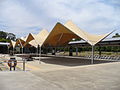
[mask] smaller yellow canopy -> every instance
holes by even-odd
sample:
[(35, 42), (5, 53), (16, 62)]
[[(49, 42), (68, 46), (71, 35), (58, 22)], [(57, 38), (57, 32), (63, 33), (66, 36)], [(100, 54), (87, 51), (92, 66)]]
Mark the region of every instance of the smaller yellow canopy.
[(15, 44), (16, 47), (19, 43), (20, 47), (25, 47), (23, 46), (28, 36), (25, 37), (23, 37), (19, 38), (16, 42), (16, 46)]
[(37, 34), (34, 34), (30, 33), (27, 39), (25, 44), (24, 45), (24, 46), (28, 44), (33, 45), (31, 46), (37, 47), (39, 44), (41, 47), (44, 41), (47, 37), (49, 33), (47, 30), (44, 29), (42, 30)]

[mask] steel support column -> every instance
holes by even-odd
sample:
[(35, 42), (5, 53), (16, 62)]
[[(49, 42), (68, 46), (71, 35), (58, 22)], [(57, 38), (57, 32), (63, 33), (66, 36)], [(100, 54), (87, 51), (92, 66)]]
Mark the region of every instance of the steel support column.
[(91, 64), (95, 63), (94, 62), (94, 46), (92, 44), (92, 53)]

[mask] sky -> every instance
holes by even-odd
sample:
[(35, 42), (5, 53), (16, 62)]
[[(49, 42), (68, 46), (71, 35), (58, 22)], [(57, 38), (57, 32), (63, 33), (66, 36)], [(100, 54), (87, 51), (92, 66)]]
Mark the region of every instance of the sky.
[(46, 29), (49, 31), (51, 31), (57, 22), (59, 22), (63, 24), (67, 22), (69, 20), (73, 21), (79, 28), (87, 32), (94, 34), (102, 34), (107, 33), (115, 29), (117, 29), (115, 33), (117, 32), (120, 33), (120, 0), (0, 0), (0, 30), (13, 33), (18, 37), (22, 37), (26, 36), (30, 33), (32, 33), (37, 34), (40, 30), (45, 29)]

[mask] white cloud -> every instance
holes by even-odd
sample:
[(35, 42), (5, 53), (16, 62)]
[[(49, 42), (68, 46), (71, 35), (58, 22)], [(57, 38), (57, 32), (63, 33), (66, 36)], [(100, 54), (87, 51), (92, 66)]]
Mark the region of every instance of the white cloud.
[(4, 0), (2, 3), (0, 10), (0, 21), (4, 21), (4, 25), (5, 23), (9, 28), (5, 29), (8, 31), (16, 33), (19, 36), (26, 35), (30, 32), (34, 32), (35, 33), (39, 32), (39, 27), (40, 29), (45, 28), (51, 30), (57, 21), (63, 22), (63, 23), (68, 20), (72, 20), (75, 23), (81, 28), (89, 32), (96, 33), (105, 33), (111, 31), (114, 27), (119, 25), (120, 23), (120, 10), (119, 6), (116, 7), (116, 3), (118, 6), (120, 4), (119, 0), (109, 0), (112, 2), (109, 2), (102, 0), (59, 0), (50, 1), (50, 0), (8, 0)]
[[(27, 33), (28, 35), (28, 32), (33, 32), (30, 30), (24, 30), (28, 27), (36, 26), (38, 27), (43, 23), (38, 22), (38, 20), (34, 15), (30, 13), (23, 7), (22, 8), (18, 2), (12, 2), (8, 0), (2, 4), (2, 7), (0, 11), (1, 13), (0, 17), (2, 17), (1, 21), (2, 20), (5, 21), (6, 25), (8, 25), (9, 29), (7, 29), (11, 32), (13, 32), (17, 34), (17, 35), (19, 34), (25, 33), (23, 34)], [(20, 36), (22, 35), (18, 35)]]

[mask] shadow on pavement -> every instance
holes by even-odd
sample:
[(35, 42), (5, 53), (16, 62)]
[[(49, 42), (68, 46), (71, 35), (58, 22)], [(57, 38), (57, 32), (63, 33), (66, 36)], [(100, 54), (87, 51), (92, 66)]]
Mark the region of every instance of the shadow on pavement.
[[(86, 59), (74, 58), (58, 57), (51, 57), (49, 58), (42, 58), (41, 61), (49, 64), (54, 64), (68, 66), (75, 66), (86, 65), (90, 65), (91, 64), (91, 60), (90, 59)], [(100, 60), (94, 60), (94, 64), (97, 64), (106, 63), (117, 62), (115, 61), (101, 60)]]

